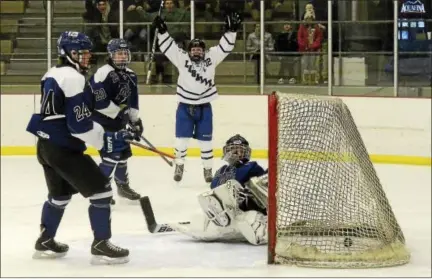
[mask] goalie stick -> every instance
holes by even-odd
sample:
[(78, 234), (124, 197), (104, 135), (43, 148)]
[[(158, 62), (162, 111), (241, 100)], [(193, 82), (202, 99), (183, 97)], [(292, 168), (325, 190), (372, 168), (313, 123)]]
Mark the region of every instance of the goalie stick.
[[(144, 215), (147, 226), (148, 229), (150, 233), (160, 233), (171, 232), (176, 231), (168, 224), (158, 224), (156, 221), (154, 214), (149, 197), (145, 196), (140, 198), (140, 203), (142, 211)], [(189, 222), (178, 222), (178, 224), (183, 225), (187, 225), (191, 223)]]

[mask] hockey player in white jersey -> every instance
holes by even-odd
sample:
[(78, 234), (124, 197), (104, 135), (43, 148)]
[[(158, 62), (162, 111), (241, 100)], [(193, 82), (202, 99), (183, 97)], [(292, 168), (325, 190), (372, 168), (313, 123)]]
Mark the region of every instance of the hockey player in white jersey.
[(166, 25), (164, 21), (161, 17), (157, 16), (154, 20), (153, 24), (159, 30), (158, 39), (158, 44), (160, 49), (177, 68), (179, 72), (176, 92), (178, 99), (178, 105), (176, 113), (176, 129), (175, 133), (176, 139), (175, 147), (176, 165), (174, 177), (174, 181), (181, 181), (183, 175), (185, 159), (190, 138), (195, 138), (199, 143), (201, 151), (201, 157), (204, 170), (204, 177), (206, 182), (210, 183), (212, 179), (213, 151), (212, 145), (213, 119), (211, 102), (217, 98), (218, 94), (214, 81), (216, 68), (229, 54), (234, 48), (236, 37), (236, 32), (241, 23), (241, 19), (238, 13), (232, 13), (226, 17), (226, 32), (222, 37), (218, 45), (213, 47), (206, 51), (205, 42), (199, 39), (194, 39), (189, 43), (187, 52), (179, 48), (172, 37), (168, 34)]
[(247, 141), (241, 135), (235, 135), (229, 139), (224, 147), (224, 159), (229, 163), (221, 167), (216, 174), (211, 184), (212, 189), (203, 193), (198, 196), (198, 200), (202, 209), (205, 214), (203, 222), (196, 222), (188, 225), (174, 224), (171, 225), (174, 229), (197, 240), (206, 241), (224, 241), (241, 242), (246, 241), (254, 245), (267, 244), (267, 197), (268, 181), (266, 172), (256, 161), (250, 161), (251, 150)]

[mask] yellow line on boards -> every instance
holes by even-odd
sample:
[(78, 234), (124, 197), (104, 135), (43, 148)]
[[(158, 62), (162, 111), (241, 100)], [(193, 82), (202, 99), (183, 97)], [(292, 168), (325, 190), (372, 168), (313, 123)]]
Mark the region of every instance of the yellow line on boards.
[[(430, 157), (396, 155), (370, 154), (370, 158), (373, 163), (384, 164), (416, 165), (423, 166), (432, 166), (432, 158)], [(26, 156), (36, 155), (36, 148), (33, 146), (1, 146), (1, 156), (21, 156), (28, 155)], [(296, 160), (310, 160), (331, 161), (335, 161), (332, 158), (330, 153), (326, 154), (320, 154), (320, 156), (315, 156), (319, 153), (316, 154), (304, 152), (302, 156), (296, 156)], [(157, 154), (140, 148), (132, 147), (133, 156), (158, 156)], [(253, 150), (252, 154), (252, 158), (257, 159), (267, 159), (267, 150), (262, 149), (260, 150)], [(188, 148), (187, 155), (191, 157), (200, 157), (200, 152), (199, 148)], [(88, 148), (85, 154), (94, 155), (98, 155), (98, 151), (93, 148)], [(159, 150), (169, 154), (173, 154), (173, 148), (161, 147)], [(214, 154), (215, 158), (222, 158), (222, 149), (215, 149)], [(350, 156), (343, 156), (342, 160), (339, 161), (350, 160)], [(292, 159), (293, 155), (291, 153), (291, 156), (285, 159), (289, 160)], [(284, 157), (283, 152), (281, 157)]]

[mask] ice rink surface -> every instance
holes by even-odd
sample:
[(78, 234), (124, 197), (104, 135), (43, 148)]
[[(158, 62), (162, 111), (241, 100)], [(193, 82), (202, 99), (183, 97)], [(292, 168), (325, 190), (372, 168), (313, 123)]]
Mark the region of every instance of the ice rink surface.
[[(88, 216), (88, 201), (76, 194), (67, 208), (57, 235), (56, 239), (70, 245), (70, 250), (66, 258), (54, 260), (35, 260), (31, 259), (35, 240), (38, 238), (41, 208), (47, 194), (42, 170), (34, 157), (1, 157), (1, 275), (7, 277), (11, 276), (40, 277), (72, 277), (76, 276), (103, 277), (185, 276), (212, 277), (222, 276), (285, 277), (317, 276), (322, 277), (371, 276), (400, 277), (431, 276), (431, 167), (424, 167), (385, 165), (376, 165), (377, 171), (403, 232), (412, 255), (411, 263), (404, 266), (389, 268), (350, 270), (315, 269), (283, 266), (267, 266), (266, 261), (266, 246), (256, 247), (244, 244), (199, 243), (177, 233), (152, 235), (147, 232), (143, 216), (139, 206), (122, 202), (116, 197), (118, 202), (112, 214), (113, 243), (130, 249), (130, 262), (124, 265), (112, 266), (93, 266), (89, 265), (92, 236)], [(192, 220), (201, 213), (195, 195), (208, 189), (203, 179), (202, 168), (199, 159), (188, 158), (184, 178), (180, 185), (172, 181), (173, 170), (158, 157), (135, 157), (130, 160), (129, 167), (131, 186), (142, 194), (150, 196), (158, 223)], [(216, 167), (223, 162), (216, 161)], [(262, 165), (266, 166), (267, 162), (263, 160)]]

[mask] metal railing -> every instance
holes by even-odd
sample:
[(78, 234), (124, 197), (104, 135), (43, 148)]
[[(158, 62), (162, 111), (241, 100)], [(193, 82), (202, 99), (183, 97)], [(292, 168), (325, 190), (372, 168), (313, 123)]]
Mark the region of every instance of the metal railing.
[[(393, 96), (398, 96), (399, 82), (399, 57), (401, 54), (406, 55), (428, 55), (432, 59), (432, 46), (429, 50), (423, 51), (402, 51), (399, 49), (398, 30), (398, 0), (393, 0), (394, 14), (393, 20), (345, 20), (333, 21), (332, 12), (333, 0), (327, 0), (328, 21), (314, 21), (311, 23), (321, 24), (325, 24), (327, 29), (327, 49), (322, 49), (318, 52), (314, 52), (314, 55), (321, 56), (327, 56), (327, 68), (327, 95), (333, 95), (334, 81), (337, 75), (338, 80), (342, 85), (342, 59), (349, 56), (363, 57), (374, 56), (385, 56), (393, 59), (393, 75), (392, 80), (393, 92)], [(393, 51), (345, 51), (343, 48), (342, 30), (344, 30), (350, 25), (378, 25), (382, 24), (393, 24)], [(294, 52), (285, 52), (267, 51), (264, 45), (264, 39), (266, 27), (270, 25), (278, 25), (287, 23), (289, 21), (276, 21), (266, 22), (264, 19), (264, 1), (261, 1), (260, 14), (260, 22), (251, 21), (243, 22), (241, 31), (240, 31), (244, 45), (243, 50), (231, 53), (242, 56), (241, 61), (244, 65), (243, 83), (247, 83), (247, 64), (249, 61), (248, 57), (257, 52), (247, 51), (246, 46), (248, 25), (260, 24), (260, 73), (260, 93), (264, 94), (266, 90), (266, 77), (265, 70), (267, 63), (266, 56), (277, 57), (281, 55), (286, 56), (295, 56), (299, 57), (308, 53), (296, 51)], [(44, 1), (46, 12), (45, 22), (25, 23), (19, 23), (19, 27), (46, 27), (46, 53), (47, 69), (52, 66), (53, 42), (56, 38), (56, 34), (52, 31), (54, 27), (70, 27), (72, 23), (53, 22), (55, 1)], [(119, 17), (119, 23), (106, 23), (102, 24), (98, 23), (74, 22), (72, 26), (81, 26), (82, 29), (86, 27), (103, 25), (110, 26), (118, 26), (120, 37), (122, 37), (126, 28), (134, 26), (144, 26), (147, 30), (147, 34), (151, 34), (151, 22), (124, 22), (123, 0), (120, 0)], [(189, 35), (190, 39), (195, 37), (196, 30), (198, 25), (222, 25), (223, 23), (219, 21), (207, 22), (195, 21), (194, 0), (191, 0), (191, 22), (166, 23), (169, 25), (182, 25), (189, 26)], [(133, 53), (147, 55), (151, 44), (150, 38), (147, 41), (147, 51), (139, 51)], [(290, 20), (289, 24), (300, 24), (304, 21)], [(34, 55), (43, 53), (25, 53), (21, 52), (20, 55)], [(333, 51), (334, 41), (338, 44), (337, 51)], [(432, 25), (432, 19), (424, 19), (423, 21)], [(334, 69), (336, 58), (338, 71), (336, 74)], [(335, 29), (337, 33), (337, 38), (333, 37)], [(102, 55), (106, 53), (94, 53), (97, 55)], [(8, 24), (1, 24), (5, 27)]]

